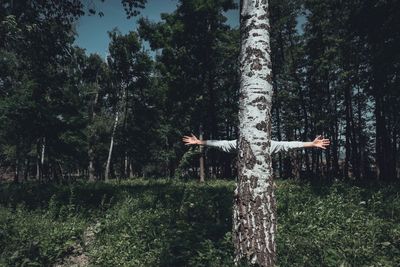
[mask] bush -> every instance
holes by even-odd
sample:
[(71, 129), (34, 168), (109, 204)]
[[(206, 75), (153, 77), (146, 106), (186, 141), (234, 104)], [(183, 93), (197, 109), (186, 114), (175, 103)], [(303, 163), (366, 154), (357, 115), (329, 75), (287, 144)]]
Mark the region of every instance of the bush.
[[(233, 192), (235, 185), (230, 181), (214, 181), (201, 184), (194, 182), (185, 183), (171, 180), (136, 180), (106, 183), (79, 183), (69, 186), (42, 185), (34, 184), (16, 185), (4, 184), (0, 186), (0, 266), (49, 266), (71, 254), (76, 243), (82, 245), (93, 266), (232, 266), (233, 256), (233, 246), (231, 241)], [(332, 185), (315, 185), (290, 181), (277, 181), (278, 222), (277, 248), (279, 266), (400, 266), (400, 197), (396, 186), (360, 187), (343, 183), (336, 183)], [(84, 239), (89, 228), (94, 238), (89, 242)]]

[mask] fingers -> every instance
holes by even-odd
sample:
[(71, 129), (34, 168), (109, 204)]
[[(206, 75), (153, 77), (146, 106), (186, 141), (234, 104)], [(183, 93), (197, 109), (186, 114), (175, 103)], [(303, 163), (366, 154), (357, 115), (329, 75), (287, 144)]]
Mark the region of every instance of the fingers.
[(183, 135), (182, 140), (187, 146), (196, 144), (196, 139), (197, 141), (196, 135), (195, 137), (192, 133), (191, 136), (184, 136)]
[(320, 145), (319, 147), (325, 150), (328, 145), (329, 147), (330, 143), (328, 139), (327, 141), (323, 141)]
[(184, 141), (188, 141), (191, 140), (191, 137), (187, 136), (183, 136), (182, 140)]
[(195, 138), (196, 138), (196, 137), (192, 135), (193, 136), (183, 136), (182, 140), (183, 139), (191, 140)]
[(326, 150), (328, 145), (330, 145), (330, 140), (325, 138), (321, 135), (317, 135), (314, 141), (315, 146), (324, 150)]
[(192, 140), (191, 141), (191, 137), (187, 136), (183, 136), (182, 140), (185, 144), (186, 145), (190, 145)]
[(319, 136), (316, 136), (315, 140), (319, 141), (317, 142), (322, 142), (322, 144), (330, 145), (328, 144), (330, 144), (330, 140), (325, 138), (321, 135), (317, 135)]

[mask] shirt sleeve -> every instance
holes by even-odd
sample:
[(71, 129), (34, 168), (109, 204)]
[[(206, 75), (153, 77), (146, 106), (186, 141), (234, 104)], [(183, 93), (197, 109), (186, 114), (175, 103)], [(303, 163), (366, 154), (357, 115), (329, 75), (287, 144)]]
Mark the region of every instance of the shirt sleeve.
[(286, 152), (292, 149), (301, 148), (305, 147), (304, 146), (304, 142), (296, 141), (275, 141), (271, 140), (271, 144), (270, 153), (272, 154), (280, 152)]
[(219, 149), (225, 152), (229, 152), (231, 153), (236, 152), (237, 146), (237, 140), (206, 140), (205, 142), (205, 146), (214, 147)]

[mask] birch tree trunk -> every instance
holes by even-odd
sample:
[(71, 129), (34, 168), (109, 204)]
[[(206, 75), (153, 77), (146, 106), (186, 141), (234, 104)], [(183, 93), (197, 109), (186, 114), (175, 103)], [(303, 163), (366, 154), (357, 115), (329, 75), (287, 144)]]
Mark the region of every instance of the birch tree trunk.
[(41, 138), (41, 141), (38, 141), (37, 148), (37, 157), (36, 174), (36, 178), (38, 181), (42, 181), (43, 177), (44, 162), (45, 150), (45, 137)]
[(110, 165), (112, 153), (114, 142), (114, 138), (118, 122), (119, 117), (119, 113), (117, 109), (116, 113), (113, 128), (111, 136), (111, 138), (109, 150), (106, 167), (105, 174), (105, 181), (108, 181), (109, 179)]
[(237, 263), (243, 258), (247, 258), (251, 263), (260, 266), (274, 266), (276, 262), (276, 246), (275, 242), (276, 224), (276, 204), (272, 176), (271, 159), (269, 150), (271, 143), (271, 102), (273, 92), (271, 70), (269, 35), (268, 0), (242, 0), (240, 20), (241, 28), (241, 42), (240, 67), (241, 75), (239, 109), (238, 172), (238, 178), (234, 204), (234, 228), (235, 262)]

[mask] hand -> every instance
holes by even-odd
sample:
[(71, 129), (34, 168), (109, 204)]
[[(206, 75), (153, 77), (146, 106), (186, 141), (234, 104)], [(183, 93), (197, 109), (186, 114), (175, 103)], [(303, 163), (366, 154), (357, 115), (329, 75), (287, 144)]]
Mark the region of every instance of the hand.
[(329, 139), (325, 139), (320, 135), (316, 137), (312, 143), (313, 147), (317, 147), (322, 149), (326, 149), (326, 147), (330, 145), (330, 141)]
[(204, 143), (204, 141), (197, 139), (197, 137), (195, 135), (191, 134), (191, 136), (183, 136), (182, 140), (185, 144), (186, 145), (203, 145)]

